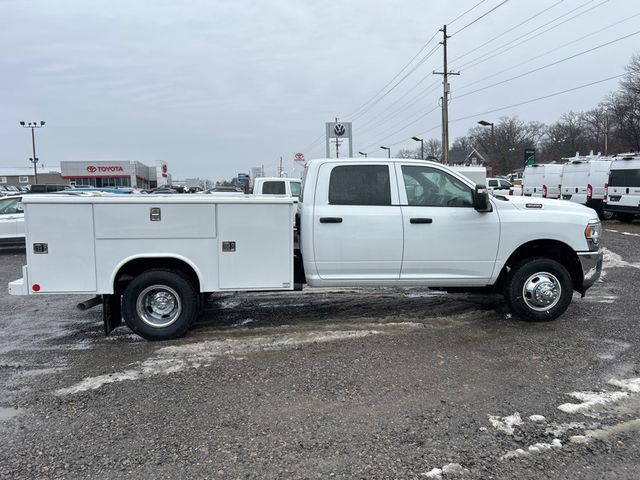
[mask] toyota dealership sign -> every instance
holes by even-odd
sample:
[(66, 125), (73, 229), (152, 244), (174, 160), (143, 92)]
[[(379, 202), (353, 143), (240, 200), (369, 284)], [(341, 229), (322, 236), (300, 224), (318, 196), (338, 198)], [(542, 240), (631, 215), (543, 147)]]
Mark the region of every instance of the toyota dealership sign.
[(100, 165), (98, 166), (94, 165), (90, 165), (86, 167), (86, 171), (91, 174), (115, 173), (124, 172), (124, 167), (117, 165), (106, 166)]

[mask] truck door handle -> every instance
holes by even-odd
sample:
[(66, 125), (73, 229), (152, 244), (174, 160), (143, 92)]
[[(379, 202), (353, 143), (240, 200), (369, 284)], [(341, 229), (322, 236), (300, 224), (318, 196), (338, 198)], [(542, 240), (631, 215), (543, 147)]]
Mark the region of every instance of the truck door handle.
[(411, 224), (430, 224), (434, 221), (430, 218), (411, 218), (410, 221)]
[(320, 217), (320, 223), (342, 223), (342, 220), (344, 220), (340, 217)]

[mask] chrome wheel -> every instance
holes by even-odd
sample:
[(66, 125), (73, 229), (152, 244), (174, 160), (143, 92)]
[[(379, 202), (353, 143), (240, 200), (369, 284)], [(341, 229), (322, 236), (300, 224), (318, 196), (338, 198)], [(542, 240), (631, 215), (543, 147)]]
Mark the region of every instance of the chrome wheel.
[(550, 273), (546, 272), (539, 272), (530, 276), (524, 284), (522, 294), (525, 304), (531, 309), (537, 311), (546, 311), (554, 307), (559, 301), (561, 297), (562, 289), (561, 285), (557, 277)]
[(143, 322), (151, 327), (160, 328), (166, 327), (174, 323), (179, 317), (182, 311), (182, 304), (179, 296), (175, 290), (165, 285), (153, 285), (144, 289), (138, 296), (136, 303), (136, 310), (138, 315)]

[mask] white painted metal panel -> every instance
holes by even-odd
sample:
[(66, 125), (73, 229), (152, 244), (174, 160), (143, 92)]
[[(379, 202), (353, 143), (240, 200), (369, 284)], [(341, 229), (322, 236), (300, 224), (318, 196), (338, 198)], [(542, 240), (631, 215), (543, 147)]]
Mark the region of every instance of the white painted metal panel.
[[(292, 203), (285, 204), (221, 204), (217, 206), (218, 229), (219, 283), (221, 289), (260, 290), (268, 289), (279, 290), (289, 290), (293, 288), (293, 240)], [(224, 242), (235, 242), (235, 251), (223, 251)]]
[[(95, 218), (96, 238), (126, 238), (130, 239), (139, 238), (153, 239), (158, 238), (215, 238), (215, 204), (174, 204), (157, 202), (159, 203), (137, 204), (95, 203)], [(151, 220), (151, 209), (160, 209), (160, 219), (156, 221)]]
[[(26, 247), (29, 270), (30, 290), (34, 284), (40, 285), (40, 293), (85, 292), (96, 292), (96, 283), (94, 230), (92, 204), (69, 204), (65, 205), (49, 204), (25, 204), (25, 214), (29, 241)], [(49, 252), (45, 254), (34, 254), (33, 243), (45, 243)]]
[[(155, 239), (151, 241), (147, 239), (97, 239), (96, 244), (96, 259), (98, 283), (97, 288), (99, 294), (108, 294), (113, 293), (113, 283), (116, 273), (123, 265), (131, 260), (139, 258), (174, 258), (183, 261), (191, 266), (200, 280), (200, 288), (202, 292), (212, 292), (218, 290), (218, 264), (217, 239)], [(189, 209), (186, 205), (181, 208)]]

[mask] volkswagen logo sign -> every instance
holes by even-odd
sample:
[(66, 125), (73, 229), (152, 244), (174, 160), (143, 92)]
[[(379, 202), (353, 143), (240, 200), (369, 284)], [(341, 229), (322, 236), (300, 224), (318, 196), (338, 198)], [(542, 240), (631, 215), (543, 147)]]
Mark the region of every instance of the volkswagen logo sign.
[(345, 134), (346, 130), (345, 126), (343, 124), (339, 123), (334, 125), (334, 133), (338, 136), (342, 136)]

